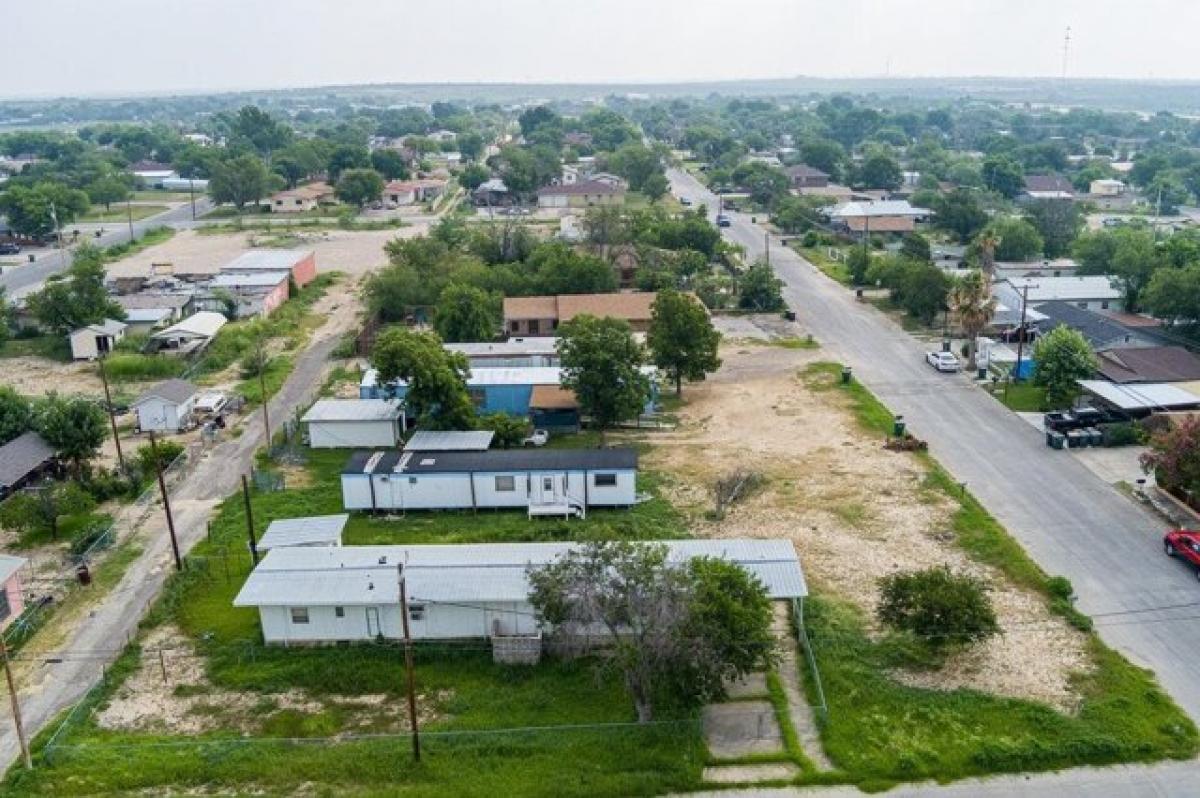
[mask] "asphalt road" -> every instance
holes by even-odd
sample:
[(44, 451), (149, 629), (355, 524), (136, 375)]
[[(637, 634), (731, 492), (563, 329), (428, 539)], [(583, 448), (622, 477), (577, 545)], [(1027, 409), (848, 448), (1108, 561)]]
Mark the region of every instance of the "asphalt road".
[[(1162, 555), (1163, 523), (1108, 486), (1067, 452), (1048, 449), (1039, 433), (961, 375), (938, 374), (924, 363), (925, 347), (876, 309), (856, 301), (851, 293), (774, 239), (771, 248), (771, 265), (785, 284), (785, 298), (831, 359), (853, 366), (854, 375), (893, 411), (904, 415), (913, 434), (929, 442), (931, 453), (974, 493), (1049, 574), (1067, 576), (1074, 585), (1080, 610), (1094, 617), (1101, 638), (1132, 661), (1155, 672), (1161, 684), (1194, 719), (1200, 720), (1200, 681), (1195, 670), (1200, 648), (1200, 587), (1192, 570)], [(742, 214), (730, 213), (733, 225), (722, 230), (728, 239), (745, 247), (751, 259), (764, 252), (764, 230)], [(669, 174), (674, 192), (706, 206), (714, 216), (718, 198), (688, 174), (673, 169)], [(1144, 792), (1122, 794), (1184, 795), (1175, 783)], [(1193, 767), (1195, 779), (1190, 794), (1200, 794), (1200, 768)], [(1182, 604), (1189, 605), (1170, 610), (1145, 610)]]
[[(38, 257), (36, 261), (5, 269), (4, 273), (0, 274), (0, 287), (6, 288), (9, 298), (18, 297), (37, 288), (49, 277), (64, 270), (69, 264), (69, 252), (55, 250)], [(134, 237), (140, 237), (145, 231), (156, 227), (169, 226), (178, 228), (194, 226), (191, 202), (186, 202), (177, 207), (132, 223)], [(98, 238), (86, 237), (88, 241), (103, 246), (111, 246), (127, 242), (131, 238), (128, 224), (120, 222), (106, 223), (104, 234)], [(206, 197), (198, 196), (196, 203), (196, 215), (199, 216), (213, 208), (212, 201)]]
[[(163, 512), (160, 506), (153, 508), (141, 528), (150, 528), (140, 556), (125, 572), (120, 583), (91, 608), (86, 619), (74, 627), (58, 647), (62, 661), (37, 664), (21, 690), (22, 715), (30, 737), (79, 699), (99, 680), (102, 672), (136, 633), (136, 627), (174, 568)], [(245, 421), (241, 437), (230, 437), (209, 451), (170, 494), (180, 550), (185, 554), (206, 534), (207, 523), (217, 502), (238, 490), (241, 475), (249, 472), (254, 454), (264, 441), (261, 408)], [(273, 425), (293, 416), (295, 410), (312, 400), (324, 382), (330, 355), (345, 331), (345, 325), (325, 325), (298, 359), (291, 375), (270, 402), (269, 413)], [(6, 707), (0, 721), (0, 770), (5, 768), (18, 758), (19, 748)]]

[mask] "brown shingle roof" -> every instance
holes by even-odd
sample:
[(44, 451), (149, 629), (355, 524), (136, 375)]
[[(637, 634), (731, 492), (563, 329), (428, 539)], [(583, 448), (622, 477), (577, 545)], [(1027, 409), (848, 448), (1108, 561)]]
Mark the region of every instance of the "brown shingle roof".
[(1064, 176), (1051, 174), (1026, 175), (1024, 183), (1027, 192), (1057, 192), (1074, 193), (1074, 187)]
[(1097, 357), (1099, 374), (1115, 383), (1174, 382), (1200, 380), (1200, 358), (1182, 347), (1174, 346), (1127, 348), (1100, 352)]
[[(869, 233), (908, 232), (915, 229), (914, 221), (911, 217), (895, 216), (879, 216), (869, 218)], [(847, 225), (853, 232), (862, 232), (867, 226), (866, 217), (860, 216), (852, 216), (845, 219)]]
[(797, 164), (784, 170), (787, 175), (792, 178), (829, 178), (830, 175), (817, 168), (804, 164)]
[(504, 299), (503, 306), (504, 319), (509, 320), (532, 319), (550, 319), (558, 317), (558, 305), (556, 296), (531, 296), (529, 297), (508, 297)]
[(577, 409), (578, 405), (577, 398), (573, 391), (560, 386), (550, 385), (535, 385), (532, 389), (529, 405), (531, 409), (550, 410), (558, 410)]
[(561, 295), (557, 299), (559, 320), (564, 323), (577, 316), (585, 314), (600, 317), (612, 317), (633, 321), (650, 320), (652, 306), (657, 296), (657, 292), (636, 292), (630, 293)]

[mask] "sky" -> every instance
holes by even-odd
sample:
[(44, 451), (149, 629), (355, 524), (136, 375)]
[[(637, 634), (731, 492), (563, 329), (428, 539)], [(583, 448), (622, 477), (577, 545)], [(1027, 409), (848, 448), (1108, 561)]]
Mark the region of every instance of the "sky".
[(0, 46), (0, 97), (115, 95), (370, 83), (504, 82), (677, 82), (808, 76), (829, 77), (1058, 76), (1062, 73), (1064, 33), (1071, 27), (1068, 76), (1200, 80), (1200, 62), (1194, 58), (1194, 33), (1200, 29), (1200, 3), (1193, 0), (825, 0), (256, 0), (40, 0), (15, 4), (3, 14), (9, 35)]

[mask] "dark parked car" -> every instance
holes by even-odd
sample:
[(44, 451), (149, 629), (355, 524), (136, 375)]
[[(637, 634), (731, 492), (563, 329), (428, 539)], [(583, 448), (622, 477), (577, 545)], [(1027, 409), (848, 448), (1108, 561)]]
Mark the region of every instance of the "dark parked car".
[(1101, 424), (1118, 422), (1127, 420), (1094, 408), (1085, 407), (1070, 411), (1044, 413), (1043, 420), (1045, 430), (1065, 433), (1072, 430), (1094, 427)]
[(15, 243), (9, 242), (0, 243), (0, 255), (13, 255), (21, 253), (21, 247)]

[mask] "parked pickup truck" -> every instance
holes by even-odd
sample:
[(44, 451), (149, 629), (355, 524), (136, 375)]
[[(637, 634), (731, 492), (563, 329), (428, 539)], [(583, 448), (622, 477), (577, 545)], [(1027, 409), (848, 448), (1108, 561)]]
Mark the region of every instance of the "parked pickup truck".
[(1043, 417), (1044, 430), (1064, 433), (1073, 430), (1094, 427), (1100, 424), (1116, 422), (1125, 420), (1103, 411), (1088, 407), (1084, 407), (1069, 411), (1045, 413)]

